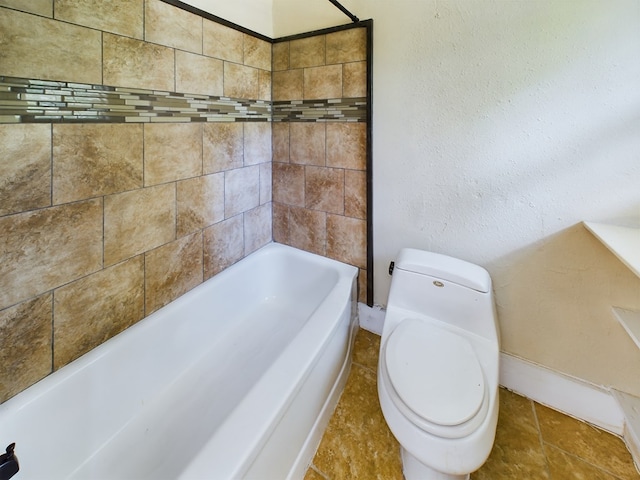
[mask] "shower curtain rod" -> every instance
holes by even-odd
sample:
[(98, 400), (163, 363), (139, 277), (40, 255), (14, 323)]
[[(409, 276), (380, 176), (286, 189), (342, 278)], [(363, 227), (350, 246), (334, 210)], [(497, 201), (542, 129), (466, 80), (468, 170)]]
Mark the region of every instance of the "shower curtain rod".
[(346, 15), (355, 23), (359, 22), (359, 19), (345, 8), (343, 5), (338, 2), (338, 0), (329, 0), (331, 3), (339, 9)]

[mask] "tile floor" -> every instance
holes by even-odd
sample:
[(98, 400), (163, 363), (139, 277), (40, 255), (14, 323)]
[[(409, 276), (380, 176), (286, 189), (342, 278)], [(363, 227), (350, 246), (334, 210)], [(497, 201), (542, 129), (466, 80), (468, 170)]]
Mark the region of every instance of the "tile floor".
[[(506, 390), (501, 388), (499, 423), (493, 450), (487, 462), (470, 476), (472, 480), (524, 479), (529, 480), (638, 480), (640, 477), (624, 444), (620, 438), (564, 415)], [(353, 365), (345, 390), (327, 427), (315, 456), (303, 480), (336, 480), (359, 479), (402, 480), (399, 446), (385, 424), (378, 402), (376, 382), (376, 373), (380, 336), (359, 329), (353, 354)]]

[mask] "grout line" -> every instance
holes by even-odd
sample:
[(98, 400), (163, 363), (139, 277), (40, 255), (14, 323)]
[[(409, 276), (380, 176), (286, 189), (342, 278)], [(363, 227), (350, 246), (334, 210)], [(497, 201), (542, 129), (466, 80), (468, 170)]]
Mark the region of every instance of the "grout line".
[(545, 443), (543, 438), (542, 433), (535, 406), (535, 402), (533, 400), (529, 399), (531, 406), (535, 423), (536, 428), (537, 428), (541, 451), (545, 461), (545, 469), (549, 478), (552, 479), (551, 470), (550, 471), (549, 461), (545, 449)]

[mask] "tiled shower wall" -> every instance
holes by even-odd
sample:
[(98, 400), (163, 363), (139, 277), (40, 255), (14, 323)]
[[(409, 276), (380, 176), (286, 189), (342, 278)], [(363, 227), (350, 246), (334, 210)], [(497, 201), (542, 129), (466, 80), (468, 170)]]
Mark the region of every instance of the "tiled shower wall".
[[(353, 28), (325, 34), (275, 43), (273, 47), (273, 102), (274, 106), (273, 141), (273, 235), (275, 241), (333, 258), (359, 267), (359, 300), (366, 303), (367, 232), (366, 177), (367, 135), (365, 110), (367, 90), (367, 28)], [(307, 108), (320, 108), (328, 105), (326, 115), (315, 118), (307, 113)], [(332, 116), (331, 104), (339, 104), (343, 107), (338, 115)], [(281, 114), (283, 110), (294, 113)]]
[[(0, 403), (174, 299), (272, 239), (271, 170), (271, 123), (266, 121), (240, 121), (246, 108), (241, 99), (271, 101), (271, 44), (156, 0), (0, 0), (0, 96), (3, 106), (0, 112)], [(240, 103), (239, 109), (212, 114), (193, 105), (231, 96)], [(113, 104), (115, 115), (82, 114), (87, 95)], [(25, 124), (13, 109), (16, 90), (37, 113)], [(116, 101), (99, 99), (101, 86), (120, 87)], [(184, 102), (182, 95), (190, 96), (190, 107), (173, 107)], [(59, 116), (79, 115), (72, 124)], [(27, 79), (51, 81), (29, 86)], [(159, 106), (140, 98), (154, 97)]]

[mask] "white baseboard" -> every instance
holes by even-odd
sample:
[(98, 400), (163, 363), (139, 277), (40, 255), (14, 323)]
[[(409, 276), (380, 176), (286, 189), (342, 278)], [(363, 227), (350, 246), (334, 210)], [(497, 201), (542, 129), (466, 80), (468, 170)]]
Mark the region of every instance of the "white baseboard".
[[(500, 385), (539, 403), (610, 432), (623, 437), (635, 461), (636, 465), (640, 465), (640, 399), (629, 395), (614, 391), (562, 373), (507, 353), (500, 352)], [(358, 303), (360, 327), (379, 335), (382, 333), (385, 311), (381, 306), (368, 307), (366, 304)]]

